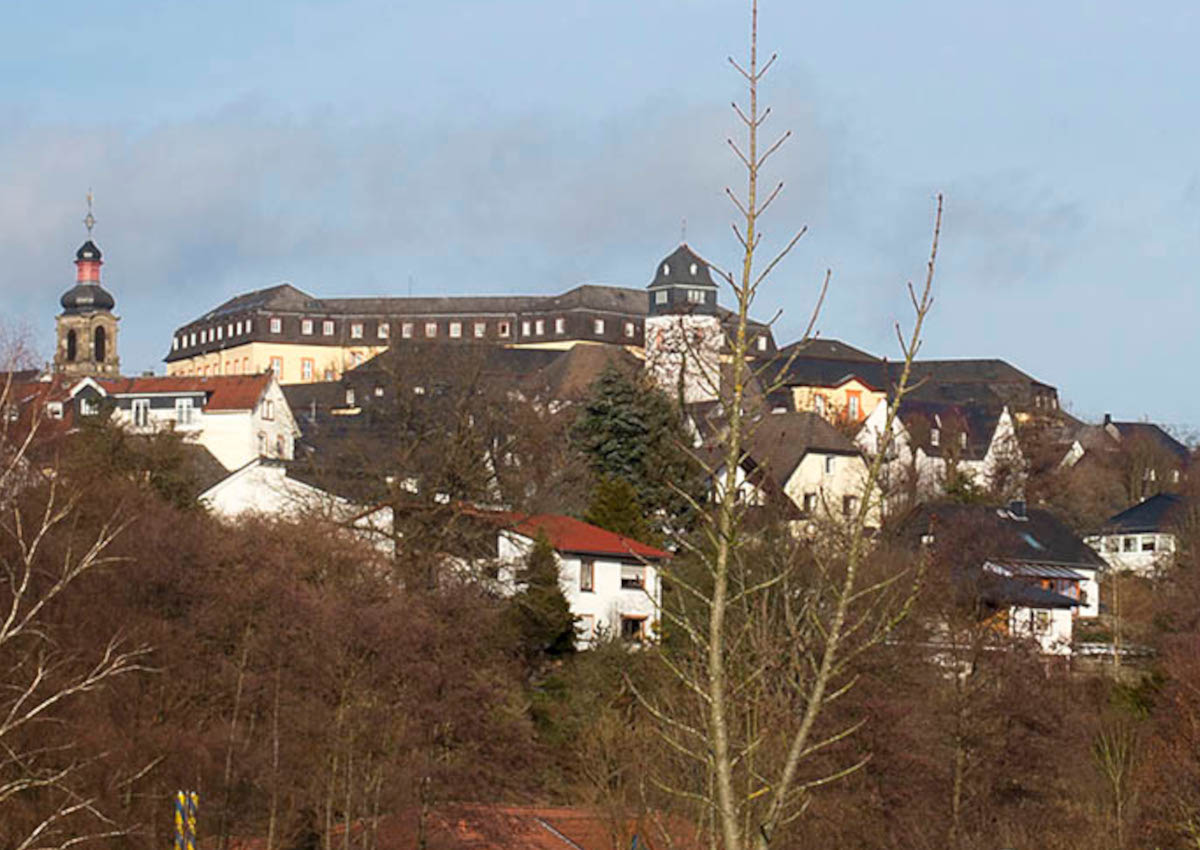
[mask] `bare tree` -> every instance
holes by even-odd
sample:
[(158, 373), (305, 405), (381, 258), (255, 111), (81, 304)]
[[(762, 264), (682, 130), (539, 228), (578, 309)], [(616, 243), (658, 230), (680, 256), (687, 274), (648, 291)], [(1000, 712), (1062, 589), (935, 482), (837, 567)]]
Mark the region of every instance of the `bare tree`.
[[(46, 474), (29, 461), (40, 418), (39, 410), (28, 416), (5, 417), (0, 439), (0, 493), (4, 494), (0, 512), (0, 707), (0, 845), (13, 848), (62, 848), (126, 831), (98, 809), (97, 798), (76, 792), (72, 781), (92, 759), (82, 752), (63, 717), (66, 708), (85, 695), (103, 688), (118, 677), (142, 669), (147, 648), (126, 646), (117, 636), (106, 639), (98, 651), (88, 656), (65, 649), (56, 637), (55, 605), (93, 572), (116, 560), (107, 551), (124, 526), (117, 517), (110, 518), (92, 535), (79, 534), (74, 526), (82, 494), (71, 490), (71, 481), (55, 473)], [(19, 409), (11, 372), (0, 394), (0, 410)]]
[[(747, 405), (768, 372), (750, 363), (753, 341), (749, 312), (760, 287), (805, 234), (800, 229), (761, 267), (756, 261), (761, 238), (760, 218), (782, 192), (782, 182), (761, 194), (760, 171), (790, 134), (760, 148), (759, 131), (771, 111), (759, 109), (759, 84), (775, 60), (758, 63), (757, 0), (752, 0), (749, 63), (729, 60), (748, 85), (748, 108), (733, 107), (747, 132), (745, 145), (728, 142), (747, 174), (745, 195), (726, 190), (740, 217), (733, 228), (743, 251), (739, 270), (719, 272), (736, 299), (736, 316), (726, 347), (728, 365), (708, 380), (718, 388), (725, 411), (719, 466), (709, 474), (723, 476), (710, 507), (697, 539), (681, 540), (687, 554), (669, 574), (681, 605), (663, 610), (669, 629), (679, 634), (684, 648), (660, 653), (681, 686), (678, 697), (643, 699), (670, 750), (697, 767), (678, 780), (662, 782), (667, 790), (698, 803), (718, 845), (727, 850), (772, 847), (784, 826), (805, 812), (814, 790), (851, 774), (866, 762), (844, 746), (864, 721), (834, 717), (838, 701), (855, 685), (854, 661), (882, 640), (909, 609), (914, 592), (901, 583), (903, 572), (873, 574), (867, 566), (871, 549), (867, 531), (870, 518), (878, 512), (880, 473), (900, 402), (909, 388), (910, 369), (932, 301), (932, 279), (941, 219), (940, 197), (924, 286), (908, 286), (915, 317), (910, 334), (896, 330), (903, 355), (897, 386), (889, 405), (882, 446), (869, 467), (862, 493), (841, 532), (813, 545), (784, 536), (763, 547), (764, 536), (743, 533), (745, 508), (740, 499), (737, 472), (756, 418)], [(822, 285), (806, 338), (815, 324), (825, 289)]]

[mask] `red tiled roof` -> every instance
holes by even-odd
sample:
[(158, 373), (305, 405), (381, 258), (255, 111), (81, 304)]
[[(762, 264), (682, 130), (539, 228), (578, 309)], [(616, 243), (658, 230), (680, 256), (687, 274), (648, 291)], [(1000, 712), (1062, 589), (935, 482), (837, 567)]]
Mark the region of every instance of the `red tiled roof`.
[(107, 379), (98, 381), (109, 394), (129, 395), (158, 393), (205, 392), (207, 400), (203, 408), (207, 411), (254, 409), (269, 384), (270, 376), (268, 372), (254, 375), (214, 376), (162, 376)]
[(509, 524), (514, 531), (528, 537), (536, 537), (539, 531), (545, 534), (554, 548), (560, 551), (662, 560), (671, 557), (667, 552), (585, 522), (564, 515), (538, 514), (497, 513), (498, 517)]

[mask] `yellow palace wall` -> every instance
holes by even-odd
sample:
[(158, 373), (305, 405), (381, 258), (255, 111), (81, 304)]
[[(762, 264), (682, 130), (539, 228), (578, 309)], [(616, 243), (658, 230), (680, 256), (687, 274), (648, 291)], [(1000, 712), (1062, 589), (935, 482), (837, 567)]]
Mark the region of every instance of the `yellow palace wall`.
[(386, 345), (361, 345), (345, 346), (309, 345), (290, 343), (250, 342), (245, 344), (168, 363), (167, 375), (222, 375), (255, 374), (277, 366), (277, 378), (281, 384), (290, 384), (339, 379), (344, 371), (386, 350)]
[[(887, 394), (875, 390), (854, 378), (836, 387), (794, 386), (792, 389), (794, 406), (797, 411), (808, 411), (822, 413), (826, 419), (834, 423), (849, 419), (850, 397), (858, 397), (858, 411), (854, 421), (862, 421), (872, 412), (879, 403), (885, 401)], [(819, 396), (823, 401), (817, 402)]]

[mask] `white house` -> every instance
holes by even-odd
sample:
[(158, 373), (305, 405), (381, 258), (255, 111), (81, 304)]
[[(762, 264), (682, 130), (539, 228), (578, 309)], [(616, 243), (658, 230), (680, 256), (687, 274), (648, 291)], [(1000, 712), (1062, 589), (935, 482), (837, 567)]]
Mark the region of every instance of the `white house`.
[(656, 639), (662, 592), (659, 567), (671, 555), (664, 551), (567, 516), (548, 514), (481, 513), (499, 525), (498, 555), (502, 577), (511, 577), (528, 556), (539, 533), (544, 534), (554, 549), (559, 566), (560, 586), (577, 621), (578, 644), (584, 648), (599, 638), (616, 637), (636, 641)]
[(1177, 546), (1178, 523), (1183, 519), (1184, 503), (1179, 494), (1159, 493), (1109, 518), (1098, 532), (1088, 537), (1087, 541), (1113, 570), (1130, 571), (1142, 576), (1152, 576), (1173, 564)]
[[(811, 412), (768, 413), (746, 423), (745, 452), (735, 476), (741, 503), (757, 507), (771, 504), (776, 496), (785, 496), (792, 518), (806, 520), (842, 520), (854, 515), (864, 498), (868, 468), (860, 450), (819, 415)], [(715, 495), (720, 493), (726, 477), (722, 446), (718, 444), (704, 455), (713, 471), (712, 488)], [(879, 517), (875, 505), (869, 505), (868, 524), (876, 527)]]
[[(1019, 495), (1023, 485), (1024, 458), (1017, 438), (1014, 419), (1006, 405), (997, 411), (978, 406), (919, 401), (903, 401), (893, 424), (893, 436), (883, 474), (885, 490), (896, 492), (906, 488), (927, 499), (944, 493), (954, 473), (977, 487), (1006, 490), (1009, 496)], [(870, 458), (882, 449), (889, 405), (879, 404), (867, 418), (855, 438), (857, 445)]]

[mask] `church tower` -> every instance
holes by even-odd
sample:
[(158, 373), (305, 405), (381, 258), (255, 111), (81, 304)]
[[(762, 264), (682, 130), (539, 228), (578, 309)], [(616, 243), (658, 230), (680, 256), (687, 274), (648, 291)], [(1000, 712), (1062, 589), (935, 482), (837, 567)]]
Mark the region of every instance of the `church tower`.
[(654, 278), (648, 287), (650, 302), (645, 327), (646, 368), (662, 389), (685, 404), (715, 400), (719, 396), (721, 350), (723, 346), (723, 332), (717, 310), (717, 288), (706, 262), (684, 243), (658, 264)]
[(91, 196), (89, 192), (89, 210), (85, 221), (89, 237), (77, 251), (75, 262), (77, 269), (76, 284), (61, 297), (62, 312), (57, 318), (57, 337), (53, 371), (71, 376), (90, 376), (113, 377), (120, 375), (117, 340), (119, 318), (113, 312), (116, 300), (100, 283), (101, 252), (90, 237), (95, 222), (91, 209)]

